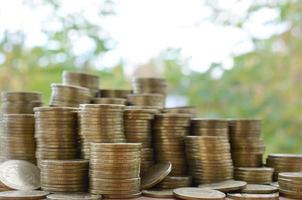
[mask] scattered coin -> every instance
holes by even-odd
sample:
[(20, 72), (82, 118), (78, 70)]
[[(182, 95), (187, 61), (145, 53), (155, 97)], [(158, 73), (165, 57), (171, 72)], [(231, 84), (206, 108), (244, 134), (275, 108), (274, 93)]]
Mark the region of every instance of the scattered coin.
[(101, 195), (94, 195), (86, 193), (75, 193), (69, 194), (71, 193), (68, 193), (64, 194), (51, 194), (47, 196), (47, 200), (100, 200), (102, 199)]
[(247, 186), (239, 192), (241, 192), (241, 193), (258, 194), (270, 194), (278, 192), (278, 188), (277, 188), (273, 186), (268, 185), (252, 184), (247, 184)]
[(225, 196), (225, 194), (221, 192), (215, 190), (198, 188), (190, 187), (186, 187), (182, 188), (178, 188), (173, 190), (173, 192), (174, 196), (181, 199), (190, 200), (224, 200)]
[(144, 189), (149, 189), (156, 185), (156, 184), (160, 182), (167, 176), (168, 176), (172, 169), (172, 164), (169, 162), (163, 162), (165, 163), (160, 163), (156, 164), (151, 167), (143, 174), (142, 173), (141, 188)]
[(227, 198), (229, 199), (236, 200), (279, 200), (279, 195), (278, 193), (270, 194), (249, 194), (239, 193), (235, 193), (233, 194), (227, 194)]
[(173, 196), (173, 190), (171, 189), (153, 189), (151, 190), (143, 190), (142, 192), (143, 196), (151, 197), (156, 198), (173, 198), (174, 194)]
[(6, 191), (4, 192), (0, 192), (0, 199), (3, 200), (41, 200), (46, 198), (46, 196), (50, 193), (43, 191)]
[(210, 189), (217, 190), (223, 192), (230, 192), (239, 190), (245, 188), (247, 185), (247, 183), (243, 181), (228, 180), (226, 181), (216, 183), (206, 184), (202, 184), (197, 187), (205, 189)]

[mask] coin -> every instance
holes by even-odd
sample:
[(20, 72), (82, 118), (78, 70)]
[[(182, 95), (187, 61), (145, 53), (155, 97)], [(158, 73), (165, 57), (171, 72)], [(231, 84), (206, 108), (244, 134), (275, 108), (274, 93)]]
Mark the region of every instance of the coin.
[(223, 192), (229, 192), (238, 190), (242, 189), (246, 187), (247, 183), (243, 181), (228, 180), (226, 181), (216, 183), (206, 184), (202, 184), (197, 187), (205, 189), (210, 189), (217, 190)]
[(122, 98), (114, 98), (104, 97), (102, 98), (95, 98), (92, 100), (94, 104), (115, 104), (126, 105), (126, 99)]
[(156, 184), (160, 182), (170, 173), (172, 168), (172, 164), (170, 162), (167, 162), (163, 163), (159, 163), (154, 165), (148, 169), (149, 170), (144, 173), (146, 174), (142, 174), (141, 187), (144, 189), (149, 189), (156, 185)]
[(7, 200), (41, 200), (46, 198), (46, 196), (50, 193), (43, 191), (6, 191), (4, 192), (0, 192), (0, 199)]
[(100, 200), (102, 199), (101, 195), (93, 195), (86, 193), (77, 193), (73, 194), (67, 193), (65, 194), (51, 194), (47, 196), (47, 199), (50, 200), (68, 200), (66, 199), (71, 200)]
[(245, 199), (254, 200), (279, 200), (279, 195), (278, 193), (270, 194), (250, 194), (238, 193), (235, 193), (231, 194), (227, 194), (227, 198), (229, 199), (240, 200), (247, 200)]
[(248, 183), (255, 184), (268, 184), (272, 182), (272, 178), (274, 170), (273, 168), (264, 167), (256, 168), (245, 168), (241, 167), (239, 168), (235, 168), (234, 172), (234, 176), (236, 180), (240, 180), (245, 181)]
[(157, 78), (151, 77), (153, 78), (147, 77), (135, 77), (132, 81), (132, 85), (134, 93), (139, 94), (146, 93), (150, 93), (161, 94), (165, 96), (166, 96), (167, 90), (167, 83), (165, 79), (161, 78)]
[(247, 186), (239, 192), (241, 192), (241, 193), (258, 194), (269, 194), (278, 192), (278, 188), (268, 185), (251, 184), (247, 184)]
[(156, 185), (156, 188), (167, 189), (173, 189), (181, 187), (190, 187), (192, 183), (192, 177), (188, 176), (181, 176), (177, 177), (173, 176), (166, 176), (165, 179)]
[(154, 189), (152, 190), (143, 190), (142, 193), (143, 196), (151, 197), (156, 198), (173, 198), (173, 190), (171, 189)]
[(127, 100), (130, 105), (139, 106), (149, 106), (164, 107), (165, 100), (163, 95), (159, 94), (145, 93), (142, 93), (138, 94), (130, 94), (127, 96)]
[(128, 94), (130, 94), (133, 92), (130, 90), (114, 89), (100, 89), (99, 91), (99, 95), (98, 95), (99, 97), (116, 98), (122, 98), (126, 99)]
[(198, 188), (190, 187), (186, 187), (182, 188), (178, 188), (173, 190), (173, 192), (174, 196), (181, 199), (190, 200), (222, 200), (225, 198), (225, 194), (221, 192), (214, 190)]

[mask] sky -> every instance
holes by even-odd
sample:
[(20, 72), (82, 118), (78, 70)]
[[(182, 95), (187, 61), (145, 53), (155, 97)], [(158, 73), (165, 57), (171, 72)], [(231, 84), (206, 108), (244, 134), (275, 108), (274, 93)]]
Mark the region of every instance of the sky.
[[(203, 4), (201, 0), (121, 0), (123, 1), (114, 0), (115, 15), (107, 16), (99, 19), (97, 16), (97, 10), (100, 0), (77, 0), (76, 3), (72, 0), (64, 0), (62, 9), (58, 11), (64, 14), (76, 12), (82, 10), (86, 18), (100, 24), (114, 41), (114, 49), (110, 51), (102, 58), (101, 67), (108, 67), (113, 66), (121, 60), (130, 68), (146, 63), (151, 59), (157, 56), (162, 51), (168, 48), (181, 48), (183, 57), (189, 59), (189, 69), (196, 71), (205, 71), (212, 62), (221, 62), (226, 69), (232, 68), (233, 63), (232, 56), (253, 50), (253, 45), (251, 41), (251, 35), (260, 38), (266, 38), (281, 30), (285, 27), (268, 26), (267, 22), (275, 18), (279, 13), (271, 9), (264, 9), (259, 11), (256, 15), (251, 17), (244, 30), (236, 28), (225, 27), (214, 23), (206, 19), (211, 14), (211, 10)], [(41, 33), (41, 26), (45, 26), (45, 20), (51, 12), (48, 8), (43, 6), (38, 9), (33, 10), (23, 5), (21, 0), (0, 0), (0, 34), (5, 30), (23, 30), (27, 35), (27, 42), (28, 46), (43, 45), (44, 39)], [(234, 14), (240, 16), (244, 15), (252, 0), (222, 0), (218, 1), (223, 8), (229, 9)], [(79, 55), (83, 54), (94, 46), (86, 37), (75, 40), (74, 52)], [(50, 22), (47, 26), (56, 28), (60, 26), (54, 22)], [(35, 3), (39, 3), (41, 0), (31, 0)]]

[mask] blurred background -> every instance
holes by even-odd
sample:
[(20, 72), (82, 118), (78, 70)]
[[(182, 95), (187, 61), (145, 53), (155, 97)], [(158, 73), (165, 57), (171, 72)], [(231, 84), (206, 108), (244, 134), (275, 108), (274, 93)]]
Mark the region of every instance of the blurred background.
[(229, 118), (242, 117), (263, 118), (263, 136), (267, 145), (266, 153), (290, 152), (295, 153), (302, 153), (302, 25), (302, 2), (298, 0), (166, 0), (122, 0), (63, 0), (0, 0), (0, 90), (27, 90), (42, 91), (46, 105), (50, 97), (50, 83), (61, 82), (61, 73), (65, 70), (90, 72), (101, 76), (101, 88), (112, 88), (129, 89), (132, 76), (156, 76), (165, 77), (169, 84), (169, 94), (167, 106), (195, 105), (201, 117), (225, 117)]

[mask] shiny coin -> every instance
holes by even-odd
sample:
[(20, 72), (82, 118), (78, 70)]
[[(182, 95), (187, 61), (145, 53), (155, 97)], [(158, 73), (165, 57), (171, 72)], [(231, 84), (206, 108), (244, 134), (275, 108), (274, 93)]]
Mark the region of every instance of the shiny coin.
[(235, 193), (233, 194), (227, 194), (227, 198), (229, 199), (238, 200), (279, 200), (279, 195), (278, 193), (270, 194), (247, 194), (239, 193)]
[(229, 192), (239, 190), (243, 188), (247, 185), (247, 183), (243, 181), (228, 180), (226, 181), (216, 183), (206, 184), (202, 184), (197, 187), (205, 189), (210, 189), (217, 190), (223, 192)]
[(186, 187), (182, 188), (178, 188), (173, 190), (173, 192), (174, 196), (181, 199), (190, 200), (222, 200), (225, 198), (225, 194), (221, 192), (214, 190), (198, 188), (190, 187)]
[(270, 194), (278, 192), (278, 188), (268, 185), (251, 184), (248, 184), (245, 188), (240, 191), (241, 193), (258, 194)]
[(0, 199), (3, 200), (36, 200), (45, 199), (46, 197), (49, 193), (44, 191), (6, 191), (4, 192), (0, 192)]
[(86, 193), (80, 193), (70, 194), (66, 193), (68, 194), (51, 194), (47, 196), (47, 199), (50, 200), (100, 200), (102, 199), (101, 195), (93, 195)]
[(164, 163), (159, 163), (149, 168), (145, 173), (146, 174), (142, 174), (141, 186), (143, 189), (147, 189), (151, 188), (161, 181), (171, 172), (172, 168), (172, 164), (170, 162), (166, 162)]
[(152, 189), (154, 190), (143, 190), (142, 193), (143, 196), (151, 197), (156, 198), (173, 198), (173, 190), (171, 189), (156, 189), (158, 190)]

